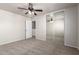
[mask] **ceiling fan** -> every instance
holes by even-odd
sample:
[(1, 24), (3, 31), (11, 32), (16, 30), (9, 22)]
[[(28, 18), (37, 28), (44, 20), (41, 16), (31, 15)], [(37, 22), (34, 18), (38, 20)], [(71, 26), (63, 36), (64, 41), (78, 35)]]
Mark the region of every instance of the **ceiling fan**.
[(41, 9), (35, 9), (33, 8), (33, 4), (31, 3), (29, 3), (28, 8), (17, 7), (19, 8), (17, 9), (27, 10), (27, 12), (25, 12), (25, 15), (34, 13), (33, 14), (33, 15), (37, 15), (36, 11), (37, 12), (43, 12), (43, 10)]

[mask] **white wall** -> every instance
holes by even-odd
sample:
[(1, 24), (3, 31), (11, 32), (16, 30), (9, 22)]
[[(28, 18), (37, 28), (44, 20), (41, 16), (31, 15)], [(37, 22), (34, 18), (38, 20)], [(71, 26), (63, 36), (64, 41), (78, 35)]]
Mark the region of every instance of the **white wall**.
[(77, 44), (78, 42), (77, 46), (78, 50), (79, 50), (79, 3), (78, 6), (78, 26), (77, 24), (78, 28), (78, 39)]
[(64, 41), (66, 46), (75, 47), (77, 47), (77, 6), (73, 6), (75, 7), (72, 7), (65, 9), (65, 40)]
[(32, 36), (32, 22), (31, 18), (26, 18), (26, 39), (33, 37)]
[(3, 44), (12, 42), (20, 40), (24, 40), (25, 38), (25, 17), (20, 15), (9, 12), (8, 11), (0, 10), (0, 45)]
[(36, 39), (42, 40), (46, 40), (46, 16), (44, 15), (40, 16), (38, 16), (34, 18), (36, 22), (36, 31), (35, 29), (36, 32), (35, 33)]

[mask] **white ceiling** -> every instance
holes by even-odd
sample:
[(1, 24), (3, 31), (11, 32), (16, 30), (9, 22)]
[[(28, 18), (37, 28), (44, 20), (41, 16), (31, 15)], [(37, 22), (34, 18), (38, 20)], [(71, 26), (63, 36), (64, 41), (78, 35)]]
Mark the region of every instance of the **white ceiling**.
[[(43, 9), (43, 10), (42, 14), (41, 12), (37, 12), (38, 15), (43, 14), (56, 10), (69, 7), (73, 5), (77, 5), (74, 3), (33, 3), (33, 7), (36, 9)], [(23, 15), (26, 15), (24, 13), (26, 12), (17, 8), (18, 7), (22, 7), (27, 8), (28, 4), (29, 3), (0, 3), (0, 9), (2, 9), (12, 12)]]

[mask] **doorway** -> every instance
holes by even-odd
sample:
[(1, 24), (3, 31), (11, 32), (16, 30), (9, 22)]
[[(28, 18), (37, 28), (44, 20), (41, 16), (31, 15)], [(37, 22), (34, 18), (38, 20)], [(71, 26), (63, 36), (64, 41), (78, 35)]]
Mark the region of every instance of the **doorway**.
[(52, 44), (60, 45), (64, 45), (64, 11), (59, 11), (61, 12), (57, 12), (49, 14), (46, 16), (46, 22), (47, 20), (46, 25), (46, 37), (47, 41), (54, 43)]
[(35, 33), (36, 25), (36, 21), (32, 21), (32, 37), (35, 38)]

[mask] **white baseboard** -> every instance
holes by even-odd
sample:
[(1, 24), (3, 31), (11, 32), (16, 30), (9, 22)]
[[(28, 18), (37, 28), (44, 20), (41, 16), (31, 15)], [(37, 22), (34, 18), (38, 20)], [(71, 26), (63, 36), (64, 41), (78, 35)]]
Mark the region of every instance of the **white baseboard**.
[(77, 46), (76, 46), (69, 44), (64, 44), (65, 46), (74, 47), (72, 48), (77, 48), (78, 50)]
[(0, 45), (2, 45), (14, 42), (22, 40), (26, 40), (24, 39), (20, 39), (16, 40), (12, 40), (4, 41), (0, 42)]

